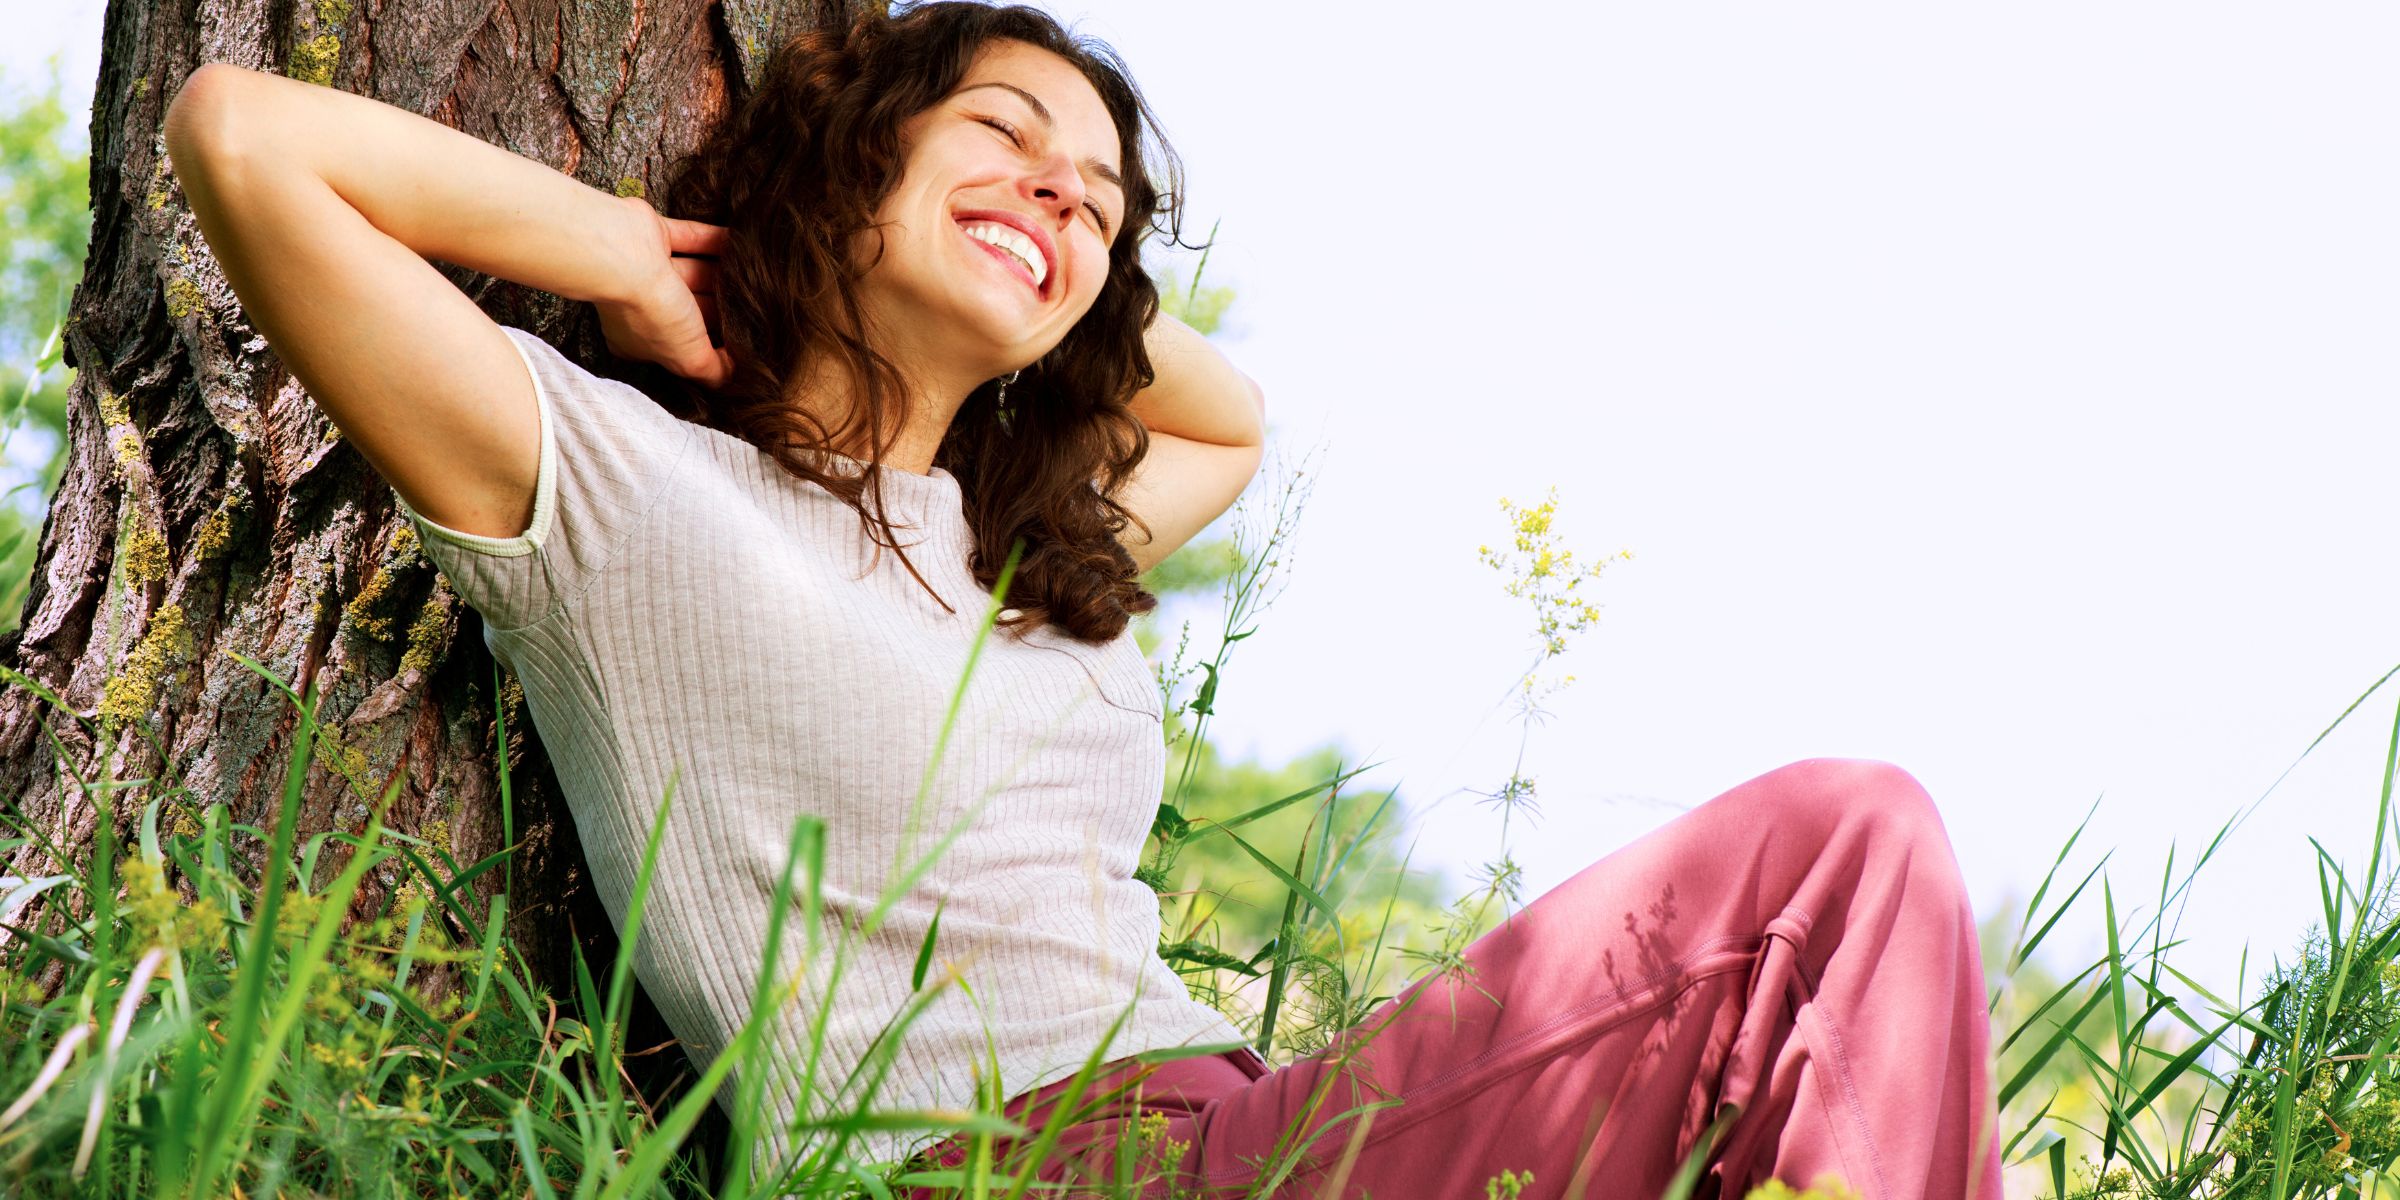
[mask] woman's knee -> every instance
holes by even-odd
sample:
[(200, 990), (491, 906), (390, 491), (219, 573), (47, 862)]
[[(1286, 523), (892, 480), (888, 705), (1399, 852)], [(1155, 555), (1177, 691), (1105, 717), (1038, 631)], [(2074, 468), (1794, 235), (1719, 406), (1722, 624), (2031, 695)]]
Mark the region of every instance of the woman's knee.
[(1867, 832), (1872, 840), (1946, 838), (1937, 808), (1923, 785), (1905, 769), (1882, 760), (1851, 758), (1814, 758), (1791, 763), (1768, 773), (1760, 782), (1770, 782), (1776, 823), (1820, 843), (1833, 840), (1851, 831)]

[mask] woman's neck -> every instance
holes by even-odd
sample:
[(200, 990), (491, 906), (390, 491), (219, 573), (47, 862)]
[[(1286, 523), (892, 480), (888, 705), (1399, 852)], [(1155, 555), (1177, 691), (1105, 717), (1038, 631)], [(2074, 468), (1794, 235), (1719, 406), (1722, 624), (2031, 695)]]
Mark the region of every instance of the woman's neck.
[(847, 371), (821, 361), (805, 381), (784, 390), (788, 403), (815, 416), (821, 427), (846, 437), (847, 444), (828, 447), (837, 453), (861, 462), (878, 462), (887, 469), (928, 475), (951, 422), (979, 380), (965, 381), (950, 380), (928, 387), (903, 366), (900, 371), (903, 388), (897, 408), (906, 415), (879, 456), (867, 445), (868, 431), (863, 419), (852, 422), (852, 386)]

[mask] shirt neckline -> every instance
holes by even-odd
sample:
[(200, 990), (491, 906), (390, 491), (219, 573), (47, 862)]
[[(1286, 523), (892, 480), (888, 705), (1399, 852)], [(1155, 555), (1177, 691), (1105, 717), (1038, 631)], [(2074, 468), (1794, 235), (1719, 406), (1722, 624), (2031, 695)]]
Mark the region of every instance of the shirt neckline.
[[(887, 499), (898, 498), (912, 506), (961, 499), (961, 487), (956, 477), (948, 470), (936, 465), (926, 475), (885, 465), (879, 468), (884, 493)], [(835, 474), (851, 477), (862, 476), (871, 463), (829, 450), (801, 447), (798, 452), (803, 458), (812, 458)], [(762, 449), (761, 454), (773, 457)]]

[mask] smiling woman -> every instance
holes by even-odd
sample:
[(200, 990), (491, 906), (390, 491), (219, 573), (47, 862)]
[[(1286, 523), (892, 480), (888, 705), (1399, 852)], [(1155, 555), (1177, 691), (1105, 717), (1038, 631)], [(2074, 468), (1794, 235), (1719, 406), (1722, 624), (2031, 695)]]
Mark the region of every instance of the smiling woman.
[(1005, 624), (1055, 624), (1087, 640), (1113, 637), (1153, 604), (1138, 576), (1220, 514), (1256, 472), (1264, 439), (1259, 389), (1187, 328), (1158, 314), (1156, 291), (1139, 258), (1149, 233), (1180, 239), (1180, 163), (1157, 136), (1155, 173), (1143, 137), (1158, 125), (1115, 56), (1030, 9), (935, 5), (844, 31), (795, 38), (770, 62), (759, 87), (691, 158), (666, 193), (668, 211), (730, 230), (714, 279), (716, 320), (735, 367), (725, 383), (680, 383), (687, 410), (776, 454), (789, 471), (853, 502), (877, 542), (900, 549), (875, 497), (882, 471), (860, 479), (809, 461), (812, 448), (919, 474), (939, 468), (959, 481), (973, 538), (972, 571), (988, 587), (1018, 539), (1025, 543)]
[[(1272, 1070), (1225, 1014), (1194, 998), (1160, 953), (1158, 894), (1135, 870), (1161, 809), (1162, 697), (1126, 622), (1151, 602), (1136, 573), (1226, 508), (1258, 467), (1264, 406), (1258, 388), (1186, 327), (1160, 318), (1140, 242), (1176, 227), (1173, 188), (1156, 185), (1141, 133), (1154, 125), (1119, 63), (1034, 9), (938, 2), (789, 43), (678, 176), (668, 217), (415, 115), (335, 90), (226, 66), (195, 71), (172, 104), (165, 137), (194, 216), (255, 327), (388, 483), (430, 559), (483, 618), (483, 642), (516, 674), (568, 801), (597, 893), (621, 933), (647, 885), (633, 969), (696, 1063), (751, 1045), (720, 1092), (756, 1174), (861, 1175), (861, 1154), (959, 1163), (961, 1111), (1000, 1100), (1010, 1114), (1071, 1104), (1092, 1063), (1109, 1092), (1054, 1141), (1001, 1139), (1049, 1180), (1127, 1165), (1108, 1144), (1136, 1132), (1163, 1161), (1145, 1196), (1194, 1190), (1275, 1197), (1465, 1195), (1502, 1169), (1537, 1168), (1543, 1195), (1660, 1195), (1688, 1155), (1724, 1187), (1836, 1169), (1872, 1197), (1998, 1194), (1976, 931), (1938, 815), (1914, 779), (1884, 764), (1812, 759), (1758, 778), (1590, 867), (1463, 952), (1465, 968), (1415, 983), (1332, 1047)], [(593, 304), (611, 349), (677, 373), (673, 398), (601, 377), (529, 332), (497, 325), (426, 260), (434, 257)], [(822, 831), (799, 934), (782, 939), (783, 897), (810, 829)], [(1003, 598), (996, 577), (1020, 544), (1024, 557)], [(982, 621), (1005, 600), (1010, 630), (990, 637)]]

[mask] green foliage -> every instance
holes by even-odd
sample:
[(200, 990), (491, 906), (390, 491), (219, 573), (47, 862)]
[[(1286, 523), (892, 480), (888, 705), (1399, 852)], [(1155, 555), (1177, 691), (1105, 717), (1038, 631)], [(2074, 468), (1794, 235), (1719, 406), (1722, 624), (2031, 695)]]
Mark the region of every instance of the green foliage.
[[(1289, 863), (1299, 858), (1319, 823), (1330, 819), (1335, 843), (1359, 842), (1344, 878), (1324, 890), (1327, 897), (1348, 912), (1351, 900), (1380, 902), (1405, 855), (1395, 814), (1389, 813), (1370, 830), (1365, 827), (1369, 814), (1395, 793), (1383, 790), (1342, 797), (1334, 804), (1289, 805), (1242, 826), (1242, 837), (1277, 861)], [(1337, 747), (1323, 747), (1285, 763), (1223, 762), (1213, 745), (1186, 746), (1168, 765), (1175, 774), (1191, 754), (1202, 758), (1181, 808), (1187, 815), (1218, 814), (1229, 817), (1249, 812), (1275, 800), (1347, 775), (1356, 764), (1346, 762)], [(1212, 901), (1210, 916), (1230, 943), (1260, 945), (1277, 932), (1285, 887), (1225, 839), (1216, 837), (1186, 847), (1175, 861), (1180, 877), (1205, 890)], [(1400, 884), (1420, 916), (1439, 911), (1430, 878), (1412, 874)]]
[[(1259, 979), (1263, 961), (1282, 960), (1290, 983), (1276, 1038), (1297, 1052), (1313, 1051), (1408, 982), (1390, 945), (1444, 918), (1435, 879), (1407, 869), (1408, 849), (1401, 844), (1401, 808), (1393, 791), (1351, 791), (1327, 784), (1355, 773), (1336, 748), (1324, 747), (1285, 764), (1222, 763), (1211, 745), (1186, 741), (1169, 772), (1193, 765), (1193, 783), (1172, 816), (1163, 818), (1144, 875), (1163, 891), (1167, 956), (1185, 973), (1194, 993), (1253, 1022), (1237, 990)], [(1324, 920), (1314, 907), (1287, 913), (1292, 887), (1260, 864), (1253, 852), (1308, 880), (1337, 916)], [(1240, 825), (1219, 836), (1204, 836), (1210, 818)], [(1316, 872), (1327, 853), (1343, 860), (1338, 871)], [(1195, 832), (1179, 838), (1171, 832), (1178, 817), (1189, 821)], [(1293, 795), (1307, 795), (1305, 802), (1269, 807)]]
[[(1236, 297), (1231, 287), (1201, 285), (1209, 252), (1203, 249), (1187, 280), (1179, 268), (1171, 265), (1154, 265), (1151, 272), (1160, 295), (1160, 311), (1183, 322), (1204, 335), (1214, 335), (1221, 331), (1223, 319)], [(1221, 222), (1212, 225), (1209, 236), (1203, 244), (1212, 248)]]
[(1222, 327), (1224, 317), (1234, 298), (1232, 289), (1218, 286), (1200, 287), (1197, 271), (1187, 283), (1178, 271), (1169, 268), (1157, 280), (1161, 293), (1161, 310), (1204, 334), (1216, 334)]
[(1520, 1174), (1511, 1170), (1504, 1170), (1486, 1182), (1486, 1200), (1519, 1200), (1525, 1188), (1534, 1182), (1533, 1172), (1529, 1171)]
[(21, 429), (39, 430), (35, 445), (48, 452), (32, 477), (12, 486), (0, 506), (0, 631), (18, 623), (32, 564), (40, 515), (65, 468), (68, 373), (60, 359), (59, 335), (73, 286), (81, 271), (89, 239), (88, 152), (68, 128), (54, 58), (47, 86), (29, 93), (0, 86), (0, 228), (8, 232), (0, 241), (0, 409), (0, 444), (14, 461), (22, 459), (28, 448), (15, 440)]
[(0, 226), (8, 230), (0, 276), (0, 362), (17, 365), (34, 359), (51, 326), (63, 319), (87, 249), (89, 233), (88, 153), (76, 131), (70, 131), (54, 66), (49, 86), (22, 94), (13, 86), (0, 88)]
[(1222, 590), (1240, 565), (1240, 557), (1230, 538), (1214, 537), (1189, 542), (1155, 566), (1143, 578), (1143, 586), (1162, 599), (1195, 597)]

